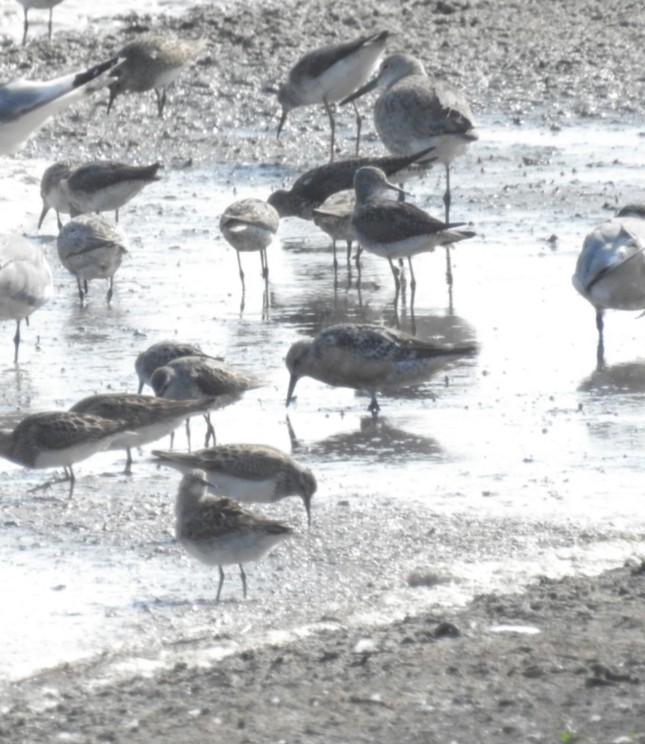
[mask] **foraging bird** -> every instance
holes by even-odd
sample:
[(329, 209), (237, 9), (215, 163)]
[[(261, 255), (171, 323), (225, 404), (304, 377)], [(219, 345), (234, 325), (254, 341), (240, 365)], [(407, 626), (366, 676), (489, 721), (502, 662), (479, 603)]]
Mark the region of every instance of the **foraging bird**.
[(24, 17), (22, 45), (25, 45), (27, 37), (29, 25), (28, 16), (28, 12), (30, 8), (41, 9), (49, 9), (48, 36), (48, 40), (51, 41), (52, 33), (53, 7), (61, 3), (63, 0), (18, 0), (23, 7)]
[(220, 229), (225, 239), (236, 250), (240, 279), (244, 288), (244, 274), (241, 262), (240, 253), (246, 251), (259, 251), (261, 260), (262, 276), (266, 283), (269, 273), (266, 252), (267, 247), (274, 241), (279, 225), (279, 215), (273, 206), (259, 199), (247, 198), (230, 204), (225, 210), (220, 219)]
[(220, 445), (190, 453), (154, 450), (152, 454), (163, 464), (174, 468), (185, 474), (195, 469), (205, 471), (209, 489), (215, 494), (228, 497), (243, 503), (273, 503), (288, 496), (297, 495), (301, 496), (310, 523), (311, 498), (317, 489), (316, 480), (311, 470), (305, 468), (279, 449), (266, 445), (245, 443)]
[[(344, 99), (364, 84), (371, 74), (384, 50), (388, 35), (388, 30), (380, 33), (361, 37), (353, 41), (339, 44), (315, 50), (303, 56), (289, 72), (287, 82), (281, 85), (278, 92), (278, 100), (282, 108), (282, 113), (277, 132), (279, 138), (289, 112), (297, 107), (323, 103), (331, 126), (330, 163), (334, 161), (335, 147), (335, 120), (330, 104)], [(358, 155), (360, 142), (361, 118), (355, 105), (357, 128), (356, 154)]]
[(207, 493), (208, 484), (203, 470), (194, 470), (183, 476), (178, 490), (175, 507), (176, 523), (176, 538), (191, 556), (204, 563), (219, 566), (219, 582), (215, 602), (219, 602), (225, 576), (222, 566), (235, 563), (239, 565), (244, 597), (247, 598), (247, 584), (243, 564), (261, 558), (277, 546), (284, 539), (294, 532), (291, 528), (277, 521), (266, 519), (242, 508), (227, 498), (219, 499)]
[(147, 185), (161, 178), (156, 174), (161, 165), (157, 163), (146, 166), (135, 166), (113, 161), (98, 161), (74, 165), (66, 161), (55, 164), (46, 169), (41, 182), (41, 196), (43, 200), (43, 208), (38, 225), (39, 229), (49, 208), (54, 207), (58, 213), (69, 213), (72, 217), (88, 213), (99, 213), (115, 210), (115, 221), (118, 222), (118, 210), (133, 198)]
[(333, 386), (351, 388), (369, 393), (370, 398), (369, 410), (374, 416), (380, 409), (377, 399), (377, 394), (426, 380), (449, 362), (476, 353), (477, 347), (473, 344), (448, 345), (426, 342), (398, 330), (375, 325), (339, 324), (323, 329), (315, 338), (296, 341), (290, 348), (286, 357), (286, 365), (290, 375), (286, 404), (290, 404), (298, 380), (307, 376)]
[[(156, 396), (174, 399), (185, 399), (216, 398), (208, 408), (221, 408), (236, 402), (244, 392), (260, 386), (260, 382), (255, 378), (220, 361), (202, 355), (198, 356), (182, 356), (155, 370), (149, 380)], [(205, 446), (209, 443), (211, 437), (215, 443), (215, 433), (208, 411), (205, 415), (207, 426)]]
[(575, 289), (595, 307), (598, 336), (597, 356), (600, 364), (604, 363), (604, 322), (603, 317), (605, 309), (629, 310), (645, 310), (645, 205), (627, 205), (620, 209), (614, 217), (602, 223), (586, 236), (572, 279)]
[(100, 88), (105, 84), (101, 76), (119, 61), (116, 57), (83, 72), (70, 74), (44, 82), (19, 79), (0, 84), (0, 155), (11, 153), (19, 149), (32, 133), (45, 123), (50, 116), (65, 108), (84, 94), (89, 94)]
[[(462, 92), (445, 82), (435, 80), (429, 76), (420, 60), (408, 54), (394, 54), (384, 59), (375, 78), (341, 103), (351, 102), (378, 86), (384, 89), (375, 103), (374, 116), (375, 126), (382, 142), (391, 153), (398, 155), (410, 154), (430, 146), (434, 147), (433, 156), (446, 167), (446, 189), (444, 195), (445, 223), (450, 224), (450, 165), (455, 158), (465, 152), (469, 145), (479, 138), (470, 106)], [(452, 280), (449, 252), (447, 255), (447, 278), (450, 285)]]
[(361, 248), (387, 259), (394, 277), (397, 296), (400, 289), (399, 271), (392, 261), (396, 258), (407, 258), (411, 276), (411, 286), (413, 293), (416, 286), (411, 257), (422, 252), (433, 251), (437, 245), (444, 245), (448, 251), (449, 246), (456, 242), (473, 237), (475, 232), (458, 228), (464, 223), (445, 224), (412, 204), (387, 198), (382, 195), (388, 190), (405, 193), (401, 188), (389, 182), (382, 170), (374, 167), (363, 167), (356, 172), (354, 182), (356, 201), (352, 218), (353, 231)]
[[(411, 155), (400, 157), (389, 156), (376, 158), (359, 158), (335, 162), (314, 168), (299, 177), (288, 191), (281, 189), (272, 193), (266, 201), (275, 208), (281, 218), (295, 216), (305, 220), (313, 220), (313, 210), (320, 207), (327, 198), (342, 190), (353, 189), (354, 176), (359, 167), (370, 166), (380, 167), (390, 177), (400, 173), (431, 152), (431, 147)], [(431, 162), (431, 158), (425, 162)]]
[(108, 450), (126, 449), (127, 455), (125, 473), (131, 474), (132, 459), (131, 449), (156, 441), (162, 437), (173, 432), (183, 421), (192, 416), (205, 413), (212, 401), (208, 399), (192, 400), (173, 400), (137, 394), (118, 393), (95, 394), (80, 400), (71, 407), (69, 411), (98, 416), (115, 421), (127, 422), (128, 431), (112, 440)]
[(126, 44), (118, 53), (120, 64), (109, 74), (113, 79), (109, 84), (109, 97), (107, 111), (108, 115), (115, 100), (119, 94), (126, 92), (142, 92), (154, 90), (157, 103), (158, 115), (161, 119), (166, 101), (166, 87), (176, 80), (185, 68), (203, 48), (203, 41), (180, 40), (158, 36), (146, 36)]
[(16, 320), (16, 331), (13, 339), (15, 347), (14, 363), (18, 362), (20, 339), (20, 324), (50, 299), (53, 289), (52, 273), (48, 262), (40, 248), (17, 235), (0, 236), (0, 320)]
[(138, 355), (135, 361), (135, 370), (139, 379), (139, 386), (138, 391), (139, 395), (146, 384), (152, 387), (150, 382), (152, 375), (157, 368), (165, 366), (175, 359), (186, 356), (202, 356), (207, 358), (216, 359), (206, 354), (193, 344), (170, 341), (161, 341), (152, 345)]
[(57, 239), (57, 251), (62, 264), (68, 271), (76, 276), (81, 305), (85, 301), (88, 291), (88, 282), (93, 279), (100, 278), (109, 280), (107, 303), (110, 304), (113, 292), (113, 278), (122, 261), (124, 255), (127, 251), (127, 239), (121, 230), (100, 215), (89, 214), (76, 217), (63, 226)]
[(75, 481), (73, 465), (107, 448), (116, 436), (125, 432), (128, 425), (121, 421), (114, 421), (91, 415), (65, 411), (55, 411), (29, 415), (20, 421), (12, 431), (0, 430), (0, 456), (20, 465), (35, 469), (63, 467), (65, 471), (65, 480), (70, 480), (70, 496), (73, 490)]

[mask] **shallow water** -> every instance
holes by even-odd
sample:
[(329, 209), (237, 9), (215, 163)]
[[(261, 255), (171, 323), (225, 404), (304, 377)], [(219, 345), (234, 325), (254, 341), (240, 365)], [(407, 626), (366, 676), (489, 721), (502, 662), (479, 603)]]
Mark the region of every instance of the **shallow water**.
[[(243, 255), (247, 283), (243, 306), (235, 254), (218, 233), (219, 214), (235, 197), (264, 197), (292, 176), (276, 167), (224, 166), (168, 170), (121, 212), (120, 223), (132, 245), (117, 275), (112, 308), (106, 308), (104, 283), (92, 282), (88, 308), (80, 309), (74, 280), (57, 262), (52, 214), (37, 234), (39, 176), (48, 163), (16, 157), (5, 160), (0, 186), (3, 231), (19, 230), (41, 243), (55, 271), (55, 296), (24, 329), (19, 367), (13, 367), (12, 323), (0, 326), (0, 427), (10, 427), (26, 413), (69, 406), (93, 392), (136, 390), (134, 359), (149, 344), (168, 337), (189, 341), (265, 379), (265, 385), (214, 416), (218, 442), (263, 441), (290, 451), (318, 475), (312, 529), (307, 532), (303, 507), (293, 499), (263, 510), (292, 524), (299, 534), (266, 559), (248, 567), (249, 601), (243, 602), (236, 568), (228, 568), (221, 606), (213, 605), (217, 573), (186, 558), (173, 542), (173, 503), (179, 476), (152, 464), (148, 446), (136, 459), (132, 477), (122, 476), (123, 454), (106, 453), (78, 465), (75, 495), (67, 500), (65, 485), (29, 494), (52, 475), (0, 462), (0, 563), (2, 571), (0, 634), (11, 642), (0, 655), (0, 676), (11, 680), (66, 661), (99, 659), (117, 674), (183, 659), (206, 661), (243, 644), (280, 639), (322, 624), (387, 619), (445, 603), (462, 603), (479, 591), (515, 589), (538, 575), (600, 570), (638, 552), (645, 526), (642, 492), (645, 365), (643, 321), (631, 313), (607, 313), (606, 368), (597, 371), (594, 311), (571, 287), (570, 279), (584, 235), (618, 204), (641, 199), (645, 190), (641, 131), (608, 122), (602, 130), (576, 126), (557, 132), (505, 127), (491, 116), (481, 122), (481, 140), (453, 169), (453, 218), (471, 221), (478, 235), (452, 252), (455, 284), (451, 311), (444, 279), (444, 251), (415, 258), (417, 289), (413, 313), (408, 300), (395, 315), (393, 281), (386, 261), (365, 255), (360, 290), (342, 262), (335, 284), (328, 238), (311, 224), (294, 219), (281, 223), (280, 241), (269, 250), (270, 291), (266, 310), (258, 256)], [(366, 414), (367, 398), (306, 379), (298, 383), (296, 404), (285, 411), (287, 376), (283, 358), (294, 339), (341, 319), (394, 323), (425, 338), (478, 342), (480, 354), (426, 384), (382, 398), (377, 420)], [(441, 215), (442, 174), (438, 171), (406, 186), (419, 205)], [(194, 442), (205, 433), (201, 420), (194, 419)], [(185, 447), (185, 435), (179, 431), (175, 447)]]

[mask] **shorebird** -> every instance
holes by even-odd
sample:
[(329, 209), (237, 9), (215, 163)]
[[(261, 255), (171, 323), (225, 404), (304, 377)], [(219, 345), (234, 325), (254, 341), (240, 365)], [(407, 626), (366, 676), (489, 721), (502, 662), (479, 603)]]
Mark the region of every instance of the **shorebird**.
[[(355, 203), (354, 189), (336, 192), (329, 197), (318, 207), (313, 210), (313, 220), (315, 224), (332, 238), (334, 270), (338, 266), (336, 250), (336, 244), (338, 240), (345, 240), (347, 248), (346, 256), (348, 268), (350, 264), (352, 243), (355, 237), (352, 219)], [(359, 247), (356, 257), (356, 262), (358, 267), (361, 248)]]
[[(361, 37), (353, 41), (317, 49), (303, 56), (289, 72), (287, 82), (280, 86), (278, 93), (278, 100), (282, 108), (282, 113), (277, 132), (279, 138), (289, 112), (297, 107), (323, 103), (331, 126), (330, 162), (334, 161), (335, 147), (335, 120), (330, 104), (344, 99), (364, 84), (371, 74), (384, 50), (388, 35), (387, 30), (380, 33)], [(360, 142), (361, 118), (355, 105), (357, 128), (356, 154), (358, 155)]]
[(142, 92), (154, 90), (157, 102), (158, 116), (162, 117), (166, 99), (166, 87), (176, 80), (187, 66), (204, 46), (202, 41), (181, 40), (157, 36), (146, 36), (126, 44), (118, 53), (120, 63), (109, 75), (115, 79), (109, 83), (110, 93), (107, 108), (108, 115), (117, 96), (127, 91)]
[(240, 278), (244, 289), (244, 274), (239, 253), (247, 251), (260, 251), (263, 280), (267, 281), (269, 272), (266, 251), (267, 247), (274, 241), (279, 224), (279, 216), (275, 208), (266, 202), (258, 199), (248, 198), (233, 203), (226, 208), (220, 219), (220, 229), (225, 239), (236, 251)]
[(0, 84), (0, 155), (11, 153), (19, 149), (32, 133), (46, 122), (50, 116), (65, 108), (82, 95), (94, 92), (105, 84), (100, 76), (119, 62), (116, 57), (82, 72), (70, 74), (47, 81), (33, 81), (18, 79)]
[(313, 472), (294, 461), (289, 455), (274, 447), (258, 444), (227, 444), (200, 450), (193, 453), (153, 450), (152, 454), (163, 464), (174, 468), (185, 474), (195, 469), (205, 471), (209, 489), (215, 494), (228, 497), (242, 503), (273, 503), (292, 494), (302, 497), (309, 524), (311, 519), (310, 510), (312, 497), (318, 487)]
[(71, 406), (70, 411), (98, 416), (115, 421), (127, 422), (128, 431), (115, 437), (108, 448), (109, 450), (126, 449), (127, 456), (125, 473), (130, 475), (132, 464), (131, 449), (156, 441), (162, 437), (173, 432), (183, 421), (192, 416), (205, 413), (210, 403), (209, 399), (191, 400), (173, 400), (137, 394), (115, 393), (90, 395)]
[(71, 208), (68, 197), (62, 187), (63, 182), (67, 179), (77, 165), (74, 161), (65, 160), (57, 162), (46, 168), (41, 178), (40, 191), (43, 206), (38, 223), (38, 230), (41, 227), (45, 217), (50, 209), (54, 209), (56, 213), (58, 229), (62, 228), (61, 214), (69, 214)]
[(16, 320), (16, 331), (13, 339), (15, 347), (14, 363), (18, 362), (20, 339), (20, 324), (50, 299), (53, 286), (52, 273), (48, 262), (40, 248), (30, 243), (19, 235), (0, 236), (0, 320)]
[[(384, 88), (376, 102), (374, 112), (375, 127), (382, 142), (391, 153), (398, 155), (411, 154), (425, 147), (434, 146), (433, 156), (445, 166), (446, 180), (446, 189), (444, 193), (445, 223), (450, 223), (450, 164), (458, 156), (464, 153), (470, 144), (478, 138), (470, 105), (461, 91), (443, 81), (438, 81), (429, 76), (420, 60), (408, 54), (394, 54), (384, 59), (375, 78), (342, 102), (351, 102), (376, 87)], [(449, 253), (447, 253), (447, 280), (451, 284), (452, 278)]]
[(127, 251), (127, 240), (124, 234), (114, 225), (100, 215), (90, 215), (82, 215), (71, 220), (62, 228), (57, 239), (58, 254), (62, 264), (68, 271), (76, 276), (81, 304), (83, 304), (88, 292), (88, 281), (99, 278), (110, 280), (107, 295), (107, 303), (110, 303), (113, 292), (113, 278), (122, 261), (124, 255)]
[(38, 225), (39, 229), (49, 208), (54, 207), (58, 213), (68, 213), (73, 217), (83, 214), (115, 210), (115, 221), (118, 222), (118, 210), (135, 196), (147, 185), (161, 178), (156, 174), (161, 165), (157, 163), (146, 166), (134, 166), (118, 162), (102, 161), (73, 165), (66, 161), (54, 164), (45, 170), (41, 182), (41, 196), (43, 200), (43, 208)]
[(620, 209), (614, 217), (602, 223), (586, 236), (572, 279), (575, 289), (594, 306), (596, 313), (596, 324), (598, 332), (598, 344), (597, 355), (599, 363), (604, 363), (604, 322), (603, 317), (605, 309), (627, 310), (645, 310), (645, 205), (629, 205)]
[[(245, 391), (261, 386), (259, 380), (223, 362), (204, 356), (183, 356), (154, 371), (150, 379), (150, 384), (157, 396), (173, 399), (184, 399), (216, 398), (208, 408), (222, 408), (238, 400)], [(215, 443), (215, 433), (208, 411), (205, 415), (207, 426), (205, 446), (209, 443), (211, 437)]]
[(397, 296), (400, 289), (399, 271), (392, 261), (396, 258), (407, 258), (411, 276), (411, 286), (413, 293), (416, 286), (411, 257), (422, 252), (433, 251), (437, 245), (445, 245), (447, 251), (453, 243), (475, 236), (473, 231), (460, 229), (462, 223), (446, 224), (411, 204), (383, 197), (384, 191), (391, 190), (405, 194), (401, 188), (389, 182), (382, 170), (372, 167), (363, 167), (356, 172), (354, 183), (356, 202), (352, 218), (352, 224), (355, 235), (361, 248), (387, 259), (394, 277)]
[(473, 355), (478, 348), (473, 344), (448, 345), (426, 342), (398, 330), (378, 326), (354, 324), (338, 324), (325, 329), (312, 339), (302, 339), (292, 345), (286, 356), (286, 365), (290, 375), (286, 404), (290, 405), (298, 379), (308, 376), (332, 386), (352, 388), (370, 394), (369, 410), (374, 416), (380, 410), (376, 394), (424, 381), (448, 363), (461, 357)]
[(390, 177), (400, 173), (431, 152), (429, 148), (410, 156), (398, 157), (390, 156), (374, 158), (358, 158), (340, 161), (311, 169), (297, 179), (289, 190), (278, 190), (272, 193), (267, 200), (277, 211), (281, 218), (295, 216), (305, 220), (313, 220), (313, 210), (320, 207), (326, 199), (337, 192), (353, 188), (354, 175), (360, 167), (369, 166), (379, 167)]
[[(172, 341), (164, 341), (153, 344), (137, 356), (135, 362), (135, 370), (139, 379), (139, 395), (146, 384), (152, 387), (150, 382), (152, 375), (157, 368), (164, 366), (178, 358), (188, 356), (200, 356), (215, 359), (206, 354), (198, 347), (192, 344)], [(220, 358), (215, 361), (222, 361)]]
[(222, 566), (233, 564), (239, 564), (244, 599), (247, 597), (247, 584), (243, 564), (263, 557), (294, 531), (290, 527), (279, 522), (263, 518), (239, 507), (235, 502), (225, 498), (219, 499), (207, 493), (208, 484), (203, 470), (195, 470), (183, 476), (178, 490), (175, 509), (176, 521), (176, 538), (191, 556), (204, 563), (219, 566), (219, 583), (215, 602), (219, 602), (225, 576)]
[(25, 45), (27, 37), (29, 25), (28, 16), (28, 12), (30, 8), (39, 9), (49, 9), (48, 38), (51, 42), (52, 32), (52, 27), (53, 7), (61, 3), (63, 0), (17, 0), (23, 7), (24, 16), (23, 35), (22, 44)]
[(65, 472), (65, 480), (70, 480), (70, 496), (73, 490), (75, 481), (73, 469), (74, 464), (90, 457), (100, 451), (107, 449), (115, 437), (122, 434), (128, 427), (123, 421), (114, 421), (92, 415), (61, 411), (55, 411), (29, 415), (19, 422), (12, 431), (0, 430), (0, 456), (20, 465), (35, 469), (63, 467)]

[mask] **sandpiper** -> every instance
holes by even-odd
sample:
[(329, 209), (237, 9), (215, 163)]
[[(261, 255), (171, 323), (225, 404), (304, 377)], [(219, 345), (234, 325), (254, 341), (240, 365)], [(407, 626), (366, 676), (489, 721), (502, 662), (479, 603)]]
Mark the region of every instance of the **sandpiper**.
[[(187, 399), (216, 398), (210, 409), (224, 407), (237, 401), (247, 390), (261, 386), (259, 380), (223, 362), (204, 356), (186, 356), (178, 358), (155, 370), (151, 376), (150, 383), (156, 396), (174, 399)], [(204, 446), (208, 446), (210, 439), (215, 443), (215, 432), (210, 419), (210, 414), (206, 413), (207, 432)]]
[(63, 467), (65, 471), (65, 479), (70, 481), (70, 496), (73, 490), (75, 479), (72, 465), (89, 457), (100, 451), (107, 449), (115, 437), (123, 433), (128, 428), (124, 421), (114, 421), (92, 415), (63, 411), (55, 411), (29, 415), (20, 421), (12, 431), (0, 430), (0, 456), (20, 465), (35, 469)]
[(630, 310), (645, 310), (645, 205), (627, 205), (618, 211), (615, 216), (596, 227), (585, 239), (572, 279), (575, 289), (594, 306), (596, 313), (596, 324), (598, 332), (598, 347), (597, 354), (599, 363), (604, 363), (604, 324), (603, 315), (605, 309)]
[[(334, 161), (335, 147), (335, 120), (330, 104), (345, 98), (362, 86), (372, 73), (384, 50), (388, 35), (387, 30), (376, 34), (361, 37), (353, 41), (317, 49), (303, 56), (289, 72), (287, 82), (280, 86), (278, 93), (278, 99), (283, 111), (277, 133), (279, 137), (289, 112), (297, 107), (323, 103), (331, 126), (330, 162)], [(361, 119), (355, 107), (357, 126), (356, 154), (358, 155), (360, 141)]]
[(369, 166), (360, 169), (355, 173), (354, 186), (356, 200), (352, 220), (354, 232), (361, 248), (380, 256), (387, 258), (394, 277), (397, 296), (400, 288), (399, 271), (392, 261), (396, 258), (408, 258), (411, 277), (411, 288), (414, 293), (416, 282), (412, 266), (412, 256), (423, 252), (432, 251), (438, 245), (445, 245), (447, 251), (453, 243), (475, 236), (473, 231), (461, 229), (461, 224), (446, 224), (413, 205), (409, 203), (386, 198), (383, 193), (388, 190), (404, 193), (402, 189), (388, 181), (383, 170)]
[(297, 382), (301, 377), (308, 376), (330, 385), (351, 388), (369, 393), (371, 399), (368, 409), (374, 416), (379, 410), (376, 393), (399, 388), (426, 380), (449, 362), (461, 357), (473, 355), (478, 348), (473, 344), (448, 345), (426, 342), (397, 330), (379, 326), (352, 324), (338, 324), (325, 329), (312, 339), (302, 339), (293, 344), (287, 354), (286, 363), (290, 376), (286, 405), (290, 405)]
[(74, 161), (67, 160), (57, 162), (49, 166), (43, 173), (41, 178), (40, 191), (43, 206), (38, 223), (38, 229), (40, 229), (46, 215), (50, 209), (54, 209), (56, 213), (58, 229), (62, 228), (61, 214), (69, 214), (71, 208), (68, 197), (62, 187), (63, 182), (67, 179), (77, 165)]
[(110, 93), (106, 111), (109, 113), (116, 97), (125, 91), (140, 92), (154, 90), (157, 102), (158, 116), (162, 117), (166, 99), (166, 87), (176, 80), (186, 66), (190, 63), (203, 47), (203, 41), (180, 40), (158, 36), (146, 36), (126, 44), (118, 53), (120, 64), (109, 74), (114, 79), (109, 83)]
[(151, 385), (150, 380), (155, 370), (166, 365), (177, 358), (188, 356), (198, 356), (209, 357), (198, 347), (189, 343), (170, 341), (164, 341), (153, 344), (145, 350), (138, 354), (135, 361), (135, 370), (139, 379), (138, 393), (142, 392), (144, 385)]
[(81, 304), (85, 301), (88, 291), (88, 281), (99, 278), (110, 280), (106, 299), (109, 305), (113, 292), (113, 278), (122, 261), (124, 255), (127, 251), (127, 240), (124, 234), (113, 224), (99, 215), (90, 214), (77, 217), (69, 221), (61, 230), (57, 239), (58, 254), (63, 265), (68, 271), (76, 276)]
[[(444, 193), (445, 223), (450, 223), (450, 165), (453, 159), (465, 152), (469, 145), (478, 138), (470, 105), (461, 91), (443, 81), (438, 81), (429, 76), (420, 60), (408, 54), (394, 54), (384, 59), (375, 78), (342, 102), (352, 101), (376, 87), (385, 88), (375, 103), (374, 116), (375, 126), (380, 138), (389, 151), (397, 155), (411, 154), (425, 147), (434, 146), (433, 156), (446, 167), (446, 188)], [(450, 255), (447, 251), (447, 282), (452, 283)]]
[(135, 196), (147, 185), (161, 178), (156, 174), (161, 165), (157, 163), (146, 166), (135, 166), (113, 161), (99, 161), (71, 166), (67, 160), (47, 168), (41, 182), (41, 194), (43, 201), (43, 209), (39, 222), (40, 226), (49, 208), (53, 206), (57, 212), (69, 213), (73, 217), (83, 214), (115, 210), (115, 221), (118, 221), (118, 210)]
[(239, 564), (244, 599), (247, 595), (247, 584), (243, 564), (263, 557), (294, 531), (290, 527), (274, 520), (266, 519), (242, 508), (229, 499), (215, 497), (207, 493), (208, 484), (203, 470), (194, 470), (182, 477), (177, 496), (175, 509), (176, 521), (176, 538), (191, 556), (208, 565), (219, 565), (219, 580), (216, 601), (219, 602), (225, 576), (222, 566), (233, 564)]
[(126, 449), (127, 456), (125, 474), (131, 474), (132, 461), (131, 448), (138, 447), (156, 441), (162, 437), (173, 432), (183, 421), (192, 416), (203, 413), (208, 409), (210, 401), (206, 399), (194, 400), (173, 400), (137, 394), (118, 393), (95, 394), (80, 400), (71, 407), (70, 411), (98, 416), (115, 421), (122, 421), (128, 423), (128, 431), (115, 437), (108, 448), (109, 450)]
[(119, 61), (116, 57), (83, 72), (70, 74), (44, 82), (19, 79), (0, 84), (0, 155), (12, 153), (21, 147), (34, 130), (42, 126), (49, 117), (66, 107), (82, 95), (91, 93), (104, 85), (102, 75)]
[(311, 499), (317, 488), (316, 480), (311, 470), (304, 468), (283, 451), (267, 445), (246, 443), (220, 445), (190, 453), (155, 450), (151, 453), (164, 464), (173, 467), (185, 474), (195, 469), (206, 471), (209, 489), (217, 495), (225, 496), (244, 503), (272, 503), (292, 495), (298, 495), (302, 498), (310, 524)]
[(226, 208), (220, 219), (220, 229), (224, 237), (236, 250), (240, 279), (244, 288), (244, 274), (241, 262), (240, 253), (244, 251), (260, 251), (262, 275), (266, 283), (269, 274), (266, 250), (275, 238), (279, 224), (279, 216), (274, 207), (262, 200), (251, 198), (247, 198), (233, 203)]
[[(336, 271), (338, 264), (336, 250), (336, 244), (338, 240), (345, 240), (347, 248), (346, 255), (348, 268), (350, 264), (352, 243), (355, 238), (352, 220), (355, 203), (355, 194), (353, 189), (336, 192), (329, 197), (318, 207), (313, 210), (313, 220), (315, 224), (332, 238), (333, 256), (333, 264)], [(360, 250), (360, 245), (356, 257), (357, 266), (358, 266)]]
[(30, 8), (39, 9), (49, 9), (48, 34), (48, 38), (51, 42), (52, 32), (53, 7), (61, 3), (63, 0), (18, 0), (23, 7), (24, 14), (23, 35), (22, 44), (25, 45), (27, 37), (29, 25), (28, 16), (28, 12)]
[(50, 299), (53, 286), (52, 273), (48, 262), (40, 248), (17, 235), (0, 236), (0, 320), (16, 320), (16, 331), (13, 339), (15, 348), (14, 363), (18, 362), (20, 339), (20, 324)]
[(405, 171), (417, 161), (430, 153), (431, 147), (411, 156), (399, 157), (390, 156), (374, 158), (357, 158), (335, 162), (314, 168), (300, 176), (289, 190), (280, 189), (272, 193), (267, 200), (277, 211), (281, 218), (293, 216), (306, 220), (313, 220), (313, 210), (320, 207), (324, 201), (336, 192), (353, 188), (354, 175), (360, 167), (369, 166), (379, 167), (390, 177)]

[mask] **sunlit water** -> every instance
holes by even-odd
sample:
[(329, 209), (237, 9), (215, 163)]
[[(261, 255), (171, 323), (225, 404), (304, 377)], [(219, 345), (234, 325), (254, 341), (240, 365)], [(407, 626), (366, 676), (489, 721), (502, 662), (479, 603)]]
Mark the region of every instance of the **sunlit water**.
[[(299, 534), (262, 562), (248, 566), (249, 600), (243, 603), (237, 568), (229, 567), (221, 606), (213, 604), (217, 573), (186, 558), (173, 542), (173, 503), (179, 476), (154, 466), (146, 448), (136, 459), (133, 477), (122, 476), (123, 454), (109, 452), (78, 465), (75, 496), (67, 501), (65, 486), (28, 493), (51, 476), (0, 462), (1, 637), (0, 676), (12, 680), (60, 663), (108, 655), (112, 672), (139, 670), (181, 657), (205, 662), (242, 645), (283, 638), (325, 624), (384, 620), (445, 603), (462, 603), (479, 591), (516, 589), (538, 575), (598, 571), (639, 552), (645, 524), (642, 490), (645, 383), (644, 323), (631, 313), (608, 313), (606, 325), (607, 368), (596, 372), (594, 311), (572, 288), (570, 279), (584, 234), (611, 212), (603, 207), (641, 199), (645, 189), (641, 132), (608, 124), (602, 130), (574, 127), (558, 132), (506, 127), (491, 118), (481, 124), (482, 139), (453, 169), (453, 217), (471, 221), (478, 235), (453, 251), (454, 299), (449, 312), (443, 250), (414, 259), (418, 285), (413, 315), (407, 297), (397, 322), (424, 338), (477, 341), (480, 354), (429, 383), (381, 399), (382, 415), (373, 420), (366, 412), (367, 398), (304, 378), (287, 421), (285, 355), (291, 342), (337, 320), (395, 323), (393, 281), (386, 261), (365, 255), (360, 292), (342, 262), (335, 287), (329, 239), (310, 224), (294, 219), (281, 223), (280, 240), (269, 252), (270, 297), (264, 310), (259, 256), (243, 255), (246, 278), (244, 309), (235, 253), (219, 236), (218, 216), (235, 197), (265, 197), (288, 177), (277, 169), (212, 165), (204, 169), (170, 170), (122, 210), (120, 222), (132, 245), (117, 275), (112, 308), (106, 308), (104, 282), (91, 283), (89, 307), (80, 310), (74, 280), (57, 262), (54, 215), (49, 215), (38, 236), (39, 178), (48, 163), (14, 157), (3, 162), (0, 191), (3, 231), (19, 230), (41, 243), (54, 269), (56, 294), (23, 331), (20, 366), (13, 367), (12, 323), (0, 326), (0, 426), (10, 427), (26, 413), (69, 406), (94, 391), (136, 391), (134, 356), (153, 342), (169, 337), (200, 343), (203, 349), (264, 378), (266, 385), (214, 417), (219, 442), (262, 441), (290, 451), (318, 475), (311, 531), (306, 530), (303, 507), (291, 499), (264, 511), (293, 525)], [(440, 215), (443, 182), (439, 171), (407, 186), (417, 203)], [(429, 577), (429, 587), (412, 587), (411, 574)], [(194, 419), (194, 438), (204, 436), (203, 423)], [(175, 446), (186, 446), (183, 431)]]

